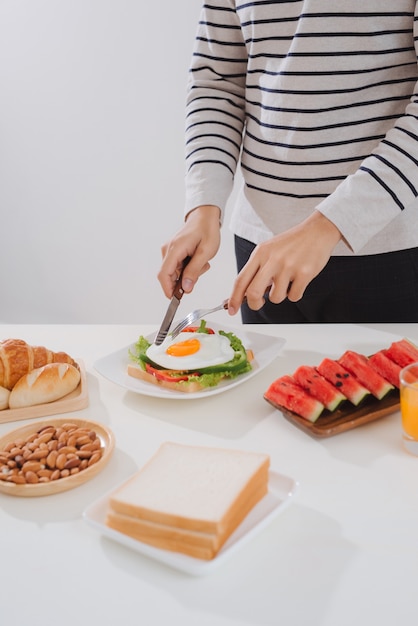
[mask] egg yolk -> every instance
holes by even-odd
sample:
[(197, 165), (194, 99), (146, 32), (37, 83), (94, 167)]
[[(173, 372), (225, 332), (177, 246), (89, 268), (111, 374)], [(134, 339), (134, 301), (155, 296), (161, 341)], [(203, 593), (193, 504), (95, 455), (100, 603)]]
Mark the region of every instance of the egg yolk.
[(199, 351), (200, 347), (200, 343), (198, 339), (194, 338), (183, 341), (175, 343), (169, 346), (166, 350), (166, 354), (173, 356), (180, 357), (187, 356), (195, 353)]

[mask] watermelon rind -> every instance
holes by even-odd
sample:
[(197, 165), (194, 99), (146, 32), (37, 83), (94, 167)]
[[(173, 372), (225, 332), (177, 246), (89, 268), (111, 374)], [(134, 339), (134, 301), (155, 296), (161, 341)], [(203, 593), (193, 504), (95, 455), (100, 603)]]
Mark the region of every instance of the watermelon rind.
[(348, 349), (340, 358), (338, 361), (341, 365), (356, 377), (362, 385), (368, 389), (377, 399), (381, 399), (394, 389), (394, 386), (384, 378), (370, 365), (366, 356)]
[(276, 407), (282, 407), (313, 423), (317, 420), (325, 408), (323, 404), (309, 394), (289, 375), (284, 375), (275, 380), (270, 386), (264, 394), (264, 398)]
[(330, 411), (336, 410), (342, 403), (347, 401), (347, 397), (333, 385), (321, 375), (315, 367), (306, 365), (302, 365), (295, 370), (293, 377), (300, 386), (323, 404)]
[(329, 358), (324, 358), (317, 367), (320, 374), (335, 386), (349, 399), (351, 403), (357, 406), (361, 403), (363, 399), (370, 395), (370, 391), (363, 385), (337, 361)]

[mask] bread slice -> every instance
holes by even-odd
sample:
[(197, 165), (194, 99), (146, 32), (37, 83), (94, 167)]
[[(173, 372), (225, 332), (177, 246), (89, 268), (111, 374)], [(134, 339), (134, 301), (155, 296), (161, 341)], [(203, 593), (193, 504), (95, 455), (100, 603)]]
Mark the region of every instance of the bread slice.
[(106, 523), (109, 527), (138, 540), (158, 548), (182, 553), (192, 557), (208, 560), (214, 558), (231, 534), (242, 520), (267, 492), (267, 484), (263, 480), (249, 496), (235, 519), (231, 521), (229, 528), (218, 534), (184, 529), (174, 526), (157, 523), (114, 512), (110, 509), (107, 515)]
[(256, 503), (266, 494), (268, 484), (269, 456), (262, 453), (187, 445), (170, 442), (165, 442), (143, 468), (110, 496), (109, 500), (110, 512), (153, 523), (184, 530), (217, 535), (221, 543), (228, 537)]
[(189, 393), (193, 393), (209, 389), (208, 387), (203, 387), (198, 381), (184, 382), (182, 383), (171, 381), (160, 380), (151, 374), (143, 370), (139, 365), (133, 364), (128, 364), (127, 369), (128, 375), (163, 388)]

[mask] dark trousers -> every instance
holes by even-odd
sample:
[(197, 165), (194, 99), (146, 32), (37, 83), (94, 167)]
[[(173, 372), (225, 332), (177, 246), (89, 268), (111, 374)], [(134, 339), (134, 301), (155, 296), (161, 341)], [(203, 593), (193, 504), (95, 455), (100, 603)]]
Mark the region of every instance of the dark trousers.
[[(268, 324), (283, 323), (381, 323), (418, 322), (418, 248), (401, 251), (363, 256), (340, 256), (332, 257), (324, 269), (308, 286), (302, 299), (296, 303), (286, 300), (279, 304), (274, 304), (267, 300), (261, 310), (253, 311), (244, 303), (241, 308), (242, 322), (250, 324), (264, 323)], [(235, 252), (238, 272), (245, 265), (255, 245), (247, 240), (235, 236)]]

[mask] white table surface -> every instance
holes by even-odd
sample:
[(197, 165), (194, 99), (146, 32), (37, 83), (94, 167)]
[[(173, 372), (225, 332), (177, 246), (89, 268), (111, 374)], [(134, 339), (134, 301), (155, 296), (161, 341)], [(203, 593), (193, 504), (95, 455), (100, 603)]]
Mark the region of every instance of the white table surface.
[[(149, 326), (82, 326), (0, 325), (0, 338), (21, 337), (30, 343), (68, 352), (86, 365), (90, 404), (88, 408), (66, 415), (97, 420), (110, 427), (116, 436), (116, 449), (109, 463), (97, 477), (72, 491), (41, 498), (17, 498), (0, 493), (0, 623), (9, 626), (41, 626), (106, 625), (257, 626), (331, 626), (415, 624), (418, 576), (418, 459), (402, 449), (399, 411), (367, 425), (329, 438), (315, 439), (292, 424), (262, 398), (265, 389), (280, 374), (292, 373), (299, 364), (316, 364), (325, 356), (338, 356), (348, 347), (368, 354), (405, 335), (418, 341), (418, 325), (385, 325), (321, 325), (247, 326), (248, 330), (286, 338), (286, 343), (273, 363), (246, 384), (211, 398), (174, 402), (142, 396), (125, 390), (99, 376), (92, 366), (96, 359), (117, 350), (156, 329)], [(300, 486), (293, 501), (272, 523), (208, 576), (193, 578), (134, 552), (104, 537), (82, 519), (82, 513), (91, 503), (132, 474), (166, 441), (247, 449), (270, 453), (272, 468), (297, 480)], [(0, 424), (1, 435), (36, 420)]]

